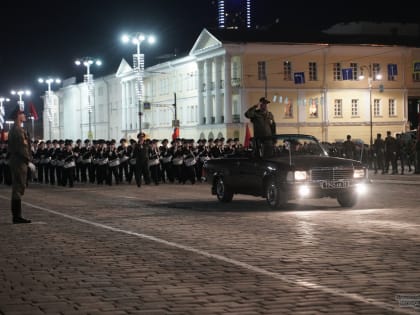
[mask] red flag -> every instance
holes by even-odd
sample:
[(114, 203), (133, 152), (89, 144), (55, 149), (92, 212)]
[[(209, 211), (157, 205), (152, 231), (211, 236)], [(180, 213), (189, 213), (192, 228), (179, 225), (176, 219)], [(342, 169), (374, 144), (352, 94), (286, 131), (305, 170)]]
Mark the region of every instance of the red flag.
[(175, 139), (179, 138), (179, 128), (177, 127), (176, 126), (172, 135), (172, 140), (177, 140)]
[(248, 124), (246, 124), (246, 130), (244, 143), (244, 147), (248, 148), (250, 145), (250, 141), (251, 135)]
[(38, 118), (39, 118), (35, 107), (33, 103), (31, 102), (29, 105), (29, 109), (32, 116), (34, 120), (38, 120)]

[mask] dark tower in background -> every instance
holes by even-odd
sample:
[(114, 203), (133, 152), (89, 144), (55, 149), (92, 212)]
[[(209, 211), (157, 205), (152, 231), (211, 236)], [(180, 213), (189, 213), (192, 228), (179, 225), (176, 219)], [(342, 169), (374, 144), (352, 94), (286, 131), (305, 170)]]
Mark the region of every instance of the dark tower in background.
[(225, 29), (238, 29), (251, 28), (251, 0), (218, 0), (218, 28)]

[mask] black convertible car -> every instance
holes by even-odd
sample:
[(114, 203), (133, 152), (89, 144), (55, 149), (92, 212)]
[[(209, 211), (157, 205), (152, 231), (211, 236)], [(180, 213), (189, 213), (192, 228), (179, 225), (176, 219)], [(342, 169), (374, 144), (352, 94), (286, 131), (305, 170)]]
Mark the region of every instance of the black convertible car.
[(222, 202), (228, 202), (232, 201), (234, 194), (244, 194), (263, 197), (272, 208), (282, 208), (289, 200), (301, 198), (322, 198), (326, 197), (335, 198), (342, 207), (351, 207), (355, 205), (359, 195), (365, 191), (369, 181), (367, 168), (359, 161), (329, 156), (318, 140), (314, 136), (298, 134), (280, 134), (268, 139), (252, 139), (251, 147), (240, 152), (219, 158), (211, 159), (205, 162), (204, 167), (207, 182), (211, 185), (211, 192)]

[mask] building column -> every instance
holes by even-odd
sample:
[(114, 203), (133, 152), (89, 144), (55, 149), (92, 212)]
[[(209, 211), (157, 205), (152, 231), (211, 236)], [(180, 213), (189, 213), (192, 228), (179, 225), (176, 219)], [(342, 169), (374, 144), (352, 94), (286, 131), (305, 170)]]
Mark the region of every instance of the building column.
[(220, 83), (221, 79), (222, 61), (221, 57), (217, 57), (214, 59), (215, 71), (215, 76), (214, 80), (215, 84), (214, 89), (215, 87), (215, 112), (214, 114), (216, 118), (216, 123), (224, 123), (224, 120), (222, 120), (222, 116), (224, 115), (222, 106), (223, 104), (221, 97), (221, 88)]
[(223, 111), (224, 119), (224, 123), (232, 123), (232, 98), (231, 77), (231, 60), (230, 55), (226, 54), (224, 57), (224, 106)]
[(198, 61), (197, 64), (197, 86), (198, 94), (197, 92), (198, 98), (198, 124), (201, 125), (203, 124), (203, 119), (205, 116), (204, 102), (203, 97), (204, 69), (204, 64), (202, 61)]
[(213, 109), (212, 94), (211, 87), (212, 67), (212, 59), (207, 59), (205, 62), (205, 67), (206, 71), (205, 82), (206, 89), (205, 94), (206, 102), (205, 106), (206, 112), (205, 110), (206, 116), (206, 124), (211, 124), (211, 118), (213, 115)]

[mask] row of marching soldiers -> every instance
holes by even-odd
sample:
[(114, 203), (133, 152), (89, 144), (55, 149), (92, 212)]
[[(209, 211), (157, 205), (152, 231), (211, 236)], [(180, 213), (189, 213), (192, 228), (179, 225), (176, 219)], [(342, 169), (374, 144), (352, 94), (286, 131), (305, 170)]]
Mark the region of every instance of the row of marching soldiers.
[[(35, 167), (30, 175), (34, 181), (47, 184), (73, 187), (75, 182), (97, 184), (120, 184), (125, 182), (130, 184), (134, 181), (139, 188), (142, 184), (177, 183), (189, 183), (194, 184), (202, 179), (202, 169), (205, 160), (219, 157), (226, 154), (232, 154), (243, 148), (238, 139), (229, 139), (225, 142), (223, 138), (217, 139), (201, 139), (196, 142), (191, 139), (176, 139), (170, 142), (165, 138), (161, 142), (155, 139), (151, 140), (146, 138), (144, 133), (139, 133), (136, 140), (132, 139), (128, 141), (124, 138), (117, 144), (115, 140), (106, 141), (101, 139), (91, 141), (87, 138), (84, 142), (77, 140), (74, 144), (72, 140), (57, 140), (35, 143), (33, 149), (33, 158), (32, 162)], [(3, 142), (0, 148), (0, 183), (11, 184), (7, 160), (7, 142)]]

